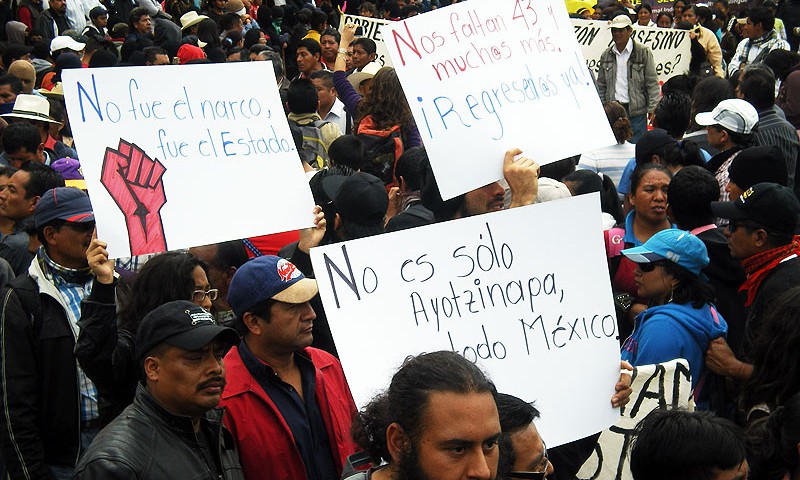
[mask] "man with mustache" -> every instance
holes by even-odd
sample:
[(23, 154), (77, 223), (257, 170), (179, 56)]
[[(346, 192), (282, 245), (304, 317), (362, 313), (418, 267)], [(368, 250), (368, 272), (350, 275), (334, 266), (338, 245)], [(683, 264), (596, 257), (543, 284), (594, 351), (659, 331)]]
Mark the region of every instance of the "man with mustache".
[(239, 444), (243, 471), (248, 480), (264, 479), (323, 480), (341, 478), (343, 461), (356, 450), (349, 433), (356, 407), (339, 361), (327, 352), (310, 347), (313, 339), (312, 329), (316, 316), (309, 302), (318, 292), (316, 281), (305, 277), (294, 264), (277, 256), (261, 256), (247, 262), (236, 271), (228, 289), (228, 301), (244, 334), (240, 343), (225, 356), (229, 383), (223, 395), (222, 404), (227, 409), (226, 425), (230, 428)]
[(239, 480), (244, 479), (233, 437), (223, 426), (223, 410), (215, 408), (220, 401), (225, 384), (225, 367), (222, 360), (227, 349), (238, 342), (238, 334), (233, 329), (216, 325), (210, 313), (189, 301), (180, 300), (166, 303), (147, 314), (138, 328), (136, 340), (137, 356), (142, 364), (145, 381), (139, 384), (133, 403), (101, 431), (76, 468), (74, 479), (118, 479), (127, 478), (150, 479), (187, 478), (213, 480)]

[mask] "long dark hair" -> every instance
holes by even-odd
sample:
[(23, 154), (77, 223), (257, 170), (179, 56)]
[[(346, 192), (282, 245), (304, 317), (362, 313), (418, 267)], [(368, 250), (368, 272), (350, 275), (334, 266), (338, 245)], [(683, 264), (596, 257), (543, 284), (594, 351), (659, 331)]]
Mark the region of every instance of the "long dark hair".
[(407, 126), (412, 123), (412, 114), (394, 67), (383, 67), (373, 76), (370, 94), (361, 100), (357, 108), (359, 121), (368, 115), (372, 116), (379, 129), (387, 129), (394, 125)]
[(207, 273), (207, 265), (203, 261), (191, 254), (182, 252), (166, 252), (151, 258), (142, 268), (134, 281), (129, 295), (126, 302), (122, 306), (119, 313), (120, 321), (120, 329), (135, 334), (142, 318), (153, 309), (167, 302), (177, 300), (190, 300), (195, 287), (192, 275), (195, 268), (199, 266)]
[(672, 303), (679, 304), (691, 304), (693, 308), (700, 308), (706, 304), (713, 303), (715, 299), (713, 288), (699, 277), (685, 268), (677, 264), (670, 261), (664, 261), (663, 266), (665, 271), (673, 276), (679, 283), (675, 287), (672, 293)]
[(790, 397), (800, 391), (800, 287), (794, 287), (780, 295), (766, 313), (760, 332), (754, 340), (751, 356), (754, 369), (750, 379), (745, 386), (741, 398), (741, 405), (745, 410), (764, 402), (772, 408), (782, 405)]

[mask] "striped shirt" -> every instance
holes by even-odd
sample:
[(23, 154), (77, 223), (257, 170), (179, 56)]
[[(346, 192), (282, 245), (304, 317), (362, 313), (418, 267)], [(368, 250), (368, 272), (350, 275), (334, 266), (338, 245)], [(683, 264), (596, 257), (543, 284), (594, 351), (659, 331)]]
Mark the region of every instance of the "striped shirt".
[(577, 167), (579, 169), (584, 169), (604, 174), (613, 180), (615, 186), (618, 186), (624, 170), (629, 161), (635, 156), (635, 145), (626, 141), (623, 143), (606, 147), (582, 154)]
[[(81, 315), (81, 301), (89, 294), (94, 279), (88, 271), (76, 270), (64, 267), (51, 260), (42, 246), (40, 247), (38, 257), (46, 277), (55, 285), (68, 309), (66, 313), (74, 331), (77, 331), (77, 323)], [(85, 422), (99, 418), (98, 397), (96, 387), (78, 365), (77, 370), (80, 394), (81, 420)]]
[(794, 188), (795, 175), (798, 156), (800, 153), (800, 141), (798, 138), (797, 130), (787, 121), (779, 117), (773, 108), (759, 112), (759, 121), (757, 125), (757, 129), (754, 133), (754, 141), (756, 146), (776, 146), (783, 153), (787, 169), (788, 188)]

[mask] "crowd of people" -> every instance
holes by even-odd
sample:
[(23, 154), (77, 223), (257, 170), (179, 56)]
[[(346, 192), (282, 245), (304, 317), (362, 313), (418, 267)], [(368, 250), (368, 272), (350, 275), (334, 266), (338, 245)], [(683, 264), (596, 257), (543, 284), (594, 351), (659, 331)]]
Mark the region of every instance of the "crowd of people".
[[(597, 435), (550, 449), (536, 428), (536, 401), (500, 393), (482, 370), (454, 352), (431, 352), (408, 358), (391, 379), (373, 379), (388, 388), (359, 410), (354, 402), (321, 301), (309, 252), (315, 247), (599, 191), (606, 254), (620, 334), (621, 374), (609, 403), (617, 409), (630, 402), (632, 368), (682, 358), (688, 362), (695, 411), (656, 409), (639, 424), (625, 459), (635, 479), (800, 479), (800, 264), (798, 156), (800, 152), (800, 60), (794, 0), (764, 1), (733, 13), (725, 0), (708, 5), (674, 1), (672, 11), (610, 0), (577, 10), (573, 16), (606, 21), (613, 40), (599, 60), (595, 84), (616, 144), (542, 166), (513, 145), (493, 158), (505, 178), (447, 200), (440, 195), (437, 180), (396, 72), (379, 55), (376, 43), (355, 25), (339, 25), (343, 12), (397, 21), (457, 2), (404, 0), (367, 1), (225, 0), (106, 1), (24, 0), (0, 11), (7, 18), (0, 79), (0, 303), (0, 455), (4, 475), (11, 479), (195, 478), (200, 479), (572, 479), (596, 447)], [(271, 61), (277, 84), (263, 87), (266, 96), (278, 93), (316, 205), (312, 228), (124, 259), (109, 259), (107, 243), (96, 236), (94, 214), (80, 166), (80, 140), (72, 139), (61, 80), (63, 69), (235, 62)], [(635, 40), (634, 29), (644, 27), (689, 29), (693, 55), (689, 69), (659, 85), (652, 50)]]

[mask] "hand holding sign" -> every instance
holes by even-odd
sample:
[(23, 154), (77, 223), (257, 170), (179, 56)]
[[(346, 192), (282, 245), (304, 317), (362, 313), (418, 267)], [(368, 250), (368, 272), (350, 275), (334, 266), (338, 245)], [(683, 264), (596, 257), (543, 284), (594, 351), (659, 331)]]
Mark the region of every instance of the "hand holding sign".
[(118, 149), (107, 148), (104, 156), (101, 181), (125, 216), (132, 255), (137, 255), (157, 251), (167, 250), (163, 227), (159, 212), (166, 202), (166, 198), (162, 177), (166, 170), (160, 161), (151, 159), (137, 146), (120, 139)]
[(504, 156), (503, 173), (505, 178), (508, 183), (512, 193), (512, 201), (510, 206), (514, 207), (528, 205), (535, 203), (538, 193), (538, 179), (540, 167), (532, 160), (526, 157), (514, 158), (523, 152), (519, 149), (515, 148), (507, 151)]

